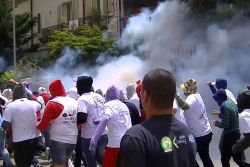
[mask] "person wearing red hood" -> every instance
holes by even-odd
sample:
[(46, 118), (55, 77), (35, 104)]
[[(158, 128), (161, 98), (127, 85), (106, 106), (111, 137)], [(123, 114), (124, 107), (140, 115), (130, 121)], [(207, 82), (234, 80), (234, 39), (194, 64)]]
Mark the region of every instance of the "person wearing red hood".
[(50, 83), (49, 88), (52, 98), (46, 106), (42, 119), (39, 123), (37, 127), (42, 133), (47, 129), (49, 124), (51, 123), (50, 136), (51, 141), (50, 142), (50, 151), (53, 165), (56, 167), (68, 167), (68, 161), (71, 156), (76, 144), (78, 131), (77, 126), (77, 102), (73, 99), (67, 96), (63, 85), (60, 80), (55, 80)]

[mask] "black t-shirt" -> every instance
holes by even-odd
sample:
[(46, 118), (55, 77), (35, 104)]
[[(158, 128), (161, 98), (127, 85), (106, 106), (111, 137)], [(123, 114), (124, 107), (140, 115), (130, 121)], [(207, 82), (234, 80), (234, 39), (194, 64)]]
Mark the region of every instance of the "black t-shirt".
[(189, 129), (172, 115), (163, 115), (161, 116), (155, 116), (146, 121), (141, 124), (134, 126), (127, 131), (124, 135), (121, 142), (120, 150), (117, 161), (116, 167), (196, 167), (195, 153), (196, 155), (196, 146), (195, 139), (193, 135)]

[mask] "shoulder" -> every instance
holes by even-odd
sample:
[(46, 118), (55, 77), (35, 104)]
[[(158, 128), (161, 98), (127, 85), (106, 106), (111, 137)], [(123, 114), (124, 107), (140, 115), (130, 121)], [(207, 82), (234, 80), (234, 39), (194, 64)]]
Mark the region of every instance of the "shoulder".
[(127, 130), (124, 135), (125, 136), (133, 138), (138, 138), (136, 139), (144, 140), (145, 136), (147, 136), (149, 133), (146, 128), (141, 125), (142, 124), (138, 124), (134, 126)]

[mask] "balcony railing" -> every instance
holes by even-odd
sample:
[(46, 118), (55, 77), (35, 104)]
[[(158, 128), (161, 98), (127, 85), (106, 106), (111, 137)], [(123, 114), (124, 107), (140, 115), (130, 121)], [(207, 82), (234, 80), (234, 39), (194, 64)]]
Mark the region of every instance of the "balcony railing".
[[(78, 25), (81, 26), (85, 24), (86, 23), (90, 25), (94, 25), (92, 24), (98, 25), (102, 28), (100, 29), (106, 30), (108, 26), (109, 22), (109, 18), (107, 17), (101, 16), (90, 16), (83, 18), (79, 18), (78, 21)], [(45, 43), (49, 41), (50, 39), (51, 34), (56, 30), (58, 30), (64, 27), (65, 27), (65, 22), (64, 24), (60, 24), (49, 27), (42, 29), (42, 35), (40, 39), (41, 42)], [(68, 24), (70, 23), (66, 23), (66, 26), (70, 25)]]

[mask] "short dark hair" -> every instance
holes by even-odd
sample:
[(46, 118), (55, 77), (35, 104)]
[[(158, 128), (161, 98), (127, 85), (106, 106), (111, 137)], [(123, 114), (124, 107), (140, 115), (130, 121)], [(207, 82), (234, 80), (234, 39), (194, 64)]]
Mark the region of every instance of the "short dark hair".
[(176, 92), (176, 82), (174, 77), (171, 72), (168, 71), (163, 69), (154, 69), (146, 74), (144, 77), (142, 84), (142, 88), (148, 93), (151, 99), (151, 103), (154, 108), (157, 109), (170, 109), (173, 107), (173, 103)]

